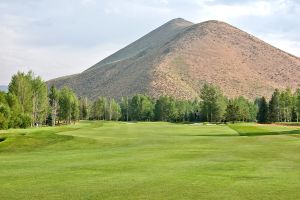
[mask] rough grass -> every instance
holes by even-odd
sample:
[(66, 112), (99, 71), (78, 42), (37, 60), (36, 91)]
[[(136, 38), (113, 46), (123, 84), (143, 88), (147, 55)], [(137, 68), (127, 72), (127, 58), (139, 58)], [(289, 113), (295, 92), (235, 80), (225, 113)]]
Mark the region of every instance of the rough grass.
[[(294, 134), (295, 128), (289, 127), (278, 127), (260, 126), (253, 124), (242, 124), (226, 126), (217, 125), (207, 126), (162, 123), (82, 122), (75, 125), (63, 127), (21, 130), (11, 130), (1, 133), (0, 137), (7, 140), (0, 142), (0, 189), (1, 199), (131, 199), (220, 199), (224, 200), (245, 199), (267, 199), (273, 200), (280, 199), (300, 199), (300, 138), (298, 134)], [(275, 132), (279, 134), (270, 134)]]

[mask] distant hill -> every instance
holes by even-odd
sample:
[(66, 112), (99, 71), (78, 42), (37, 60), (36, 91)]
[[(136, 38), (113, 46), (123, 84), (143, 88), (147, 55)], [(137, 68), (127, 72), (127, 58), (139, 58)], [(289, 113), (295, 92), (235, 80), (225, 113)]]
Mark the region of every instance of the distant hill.
[(0, 91), (2, 91), (7, 92), (8, 90), (8, 86), (4, 85), (0, 85)]
[(206, 82), (220, 86), (224, 93), (231, 97), (242, 95), (251, 98), (263, 95), (270, 95), (275, 88), (284, 88), (288, 86), (296, 87), (300, 79), (300, 59), (272, 46), (249, 34), (224, 22), (216, 21), (208, 21), (198, 24), (194, 24), (183, 19), (174, 19), (161, 26), (138, 40), (103, 60), (81, 73), (48, 81), (49, 86), (53, 84), (59, 87), (66, 85), (74, 89), (79, 96), (86, 96), (93, 99), (99, 96), (105, 96), (119, 98), (123, 96), (131, 96), (137, 93), (144, 93), (156, 97), (163, 95), (169, 95), (179, 99), (191, 99), (198, 96), (200, 87)]

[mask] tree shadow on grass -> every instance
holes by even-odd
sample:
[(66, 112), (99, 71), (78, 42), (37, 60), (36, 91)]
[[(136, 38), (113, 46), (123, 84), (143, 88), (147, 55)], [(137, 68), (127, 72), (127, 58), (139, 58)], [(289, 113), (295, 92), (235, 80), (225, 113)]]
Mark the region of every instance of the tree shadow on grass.
[(289, 131), (279, 131), (275, 132), (277, 131), (271, 132), (259, 132), (261, 131), (255, 132), (248, 132), (238, 133), (240, 137), (241, 136), (261, 136), (276, 135), (298, 135), (300, 134), (300, 130), (291, 130)]
[(260, 131), (254, 132), (247, 132), (239, 133), (239, 132), (235, 130), (237, 133), (236, 135), (232, 135), (218, 134), (182, 134), (178, 136), (186, 136), (203, 137), (232, 137), (249, 136), (264, 136), (281, 135), (300, 135), (300, 130), (281, 131), (275, 132), (269, 132), (263, 131), (265, 132)]

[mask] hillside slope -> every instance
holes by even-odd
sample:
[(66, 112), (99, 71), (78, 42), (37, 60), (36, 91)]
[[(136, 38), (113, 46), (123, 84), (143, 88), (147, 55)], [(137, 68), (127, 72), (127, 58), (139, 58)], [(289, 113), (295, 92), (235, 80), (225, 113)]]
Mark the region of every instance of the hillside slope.
[(276, 48), (226, 23), (217, 21), (209, 21), (198, 24), (194, 24), (182, 19), (174, 19), (93, 66), (82, 73), (49, 81), (48, 85), (55, 84), (58, 88), (67, 85), (74, 89), (78, 95), (93, 99), (99, 96), (105, 96), (119, 98), (123, 96), (130, 96), (140, 92), (156, 97), (163, 95), (170, 95), (182, 99), (191, 99), (197, 97), (202, 84), (206, 82), (220, 86), (224, 93), (231, 97), (241, 95), (251, 98), (263, 95), (269, 95), (276, 88), (283, 88), (289, 86), (296, 87), (300, 78), (300, 59)]

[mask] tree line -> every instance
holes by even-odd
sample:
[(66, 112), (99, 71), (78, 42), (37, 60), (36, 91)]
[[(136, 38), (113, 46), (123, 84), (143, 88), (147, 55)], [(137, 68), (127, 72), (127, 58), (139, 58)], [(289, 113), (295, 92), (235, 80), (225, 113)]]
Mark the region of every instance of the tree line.
[(62, 123), (70, 123), (79, 119), (80, 111), (80, 101), (73, 91), (66, 87), (62, 88), (61, 90), (57, 90), (55, 87), (51, 87), (49, 91), (46, 84), (39, 76), (35, 76), (33, 72), (29, 71), (27, 74), (19, 72), (13, 76), (9, 85), (7, 93), (3, 92), (0, 92), (0, 129), (15, 128), (23, 128), (46, 125), (54, 125)]
[(258, 105), (259, 109), (257, 117), (258, 122), (263, 123), (286, 122), (299, 122), (300, 110), (300, 88), (296, 89), (297, 90), (293, 93), (291, 88), (287, 88), (287, 89), (281, 91), (277, 89), (274, 91), (269, 101), (267, 101), (265, 97), (260, 98), (256, 99), (256, 104)]
[(0, 92), (0, 129), (15, 128), (23, 128), (46, 125), (69, 124), (81, 120), (90, 120), (154, 121), (183, 122), (235, 122), (239, 121), (246, 122), (272, 123), (277, 122), (298, 122), (300, 114), (300, 88), (294, 92), (289, 88), (282, 91), (276, 89), (268, 102), (265, 97), (258, 98), (254, 101), (250, 101), (242, 96), (235, 98), (227, 98), (218, 87), (208, 84), (204, 84), (200, 91), (199, 98), (192, 100), (178, 100), (172, 97), (166, 96), (162, 96), (157, 99), (152, 98), (146, 95), (138, 94), (131, 97), (123, 97), (119, 100), (105, 97), (100, 97), (93, 101), (89, 101), (86, 97), (78, 97), (70, 88), (66, 87), (59, 90), (52, 85), (49, 89), (46, 84), (39, 76), (35, 76), (33, 72), (24, 73), (19, 72), (13, 76), (9, 85), (8, 93)]

